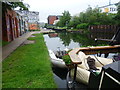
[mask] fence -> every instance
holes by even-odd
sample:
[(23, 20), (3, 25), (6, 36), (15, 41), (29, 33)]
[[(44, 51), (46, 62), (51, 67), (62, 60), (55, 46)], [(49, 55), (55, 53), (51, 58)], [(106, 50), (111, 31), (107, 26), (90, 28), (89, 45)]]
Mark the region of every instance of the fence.
[(111, 39), (117, 31), (118, 27), (117, 25), (93, 25), (89, 26), (89, 29), (91, 33), (91, 37), (94, 38), (100, 38), (107, 39)]

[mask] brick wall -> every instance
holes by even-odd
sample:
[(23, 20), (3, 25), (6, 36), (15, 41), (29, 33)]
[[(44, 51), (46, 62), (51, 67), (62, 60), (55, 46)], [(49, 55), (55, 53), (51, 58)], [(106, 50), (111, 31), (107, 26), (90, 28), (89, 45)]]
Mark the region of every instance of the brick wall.
[(48, 19), (48, 24), (53, 24), (56, 19), (57, 21), (57, 16), (49, 16)]
[(17, 15), (15, 11), (11, 10), (6, 9), (8, 10), (6, 12), (2, 12), (2, 14), (5, 16), (2, 16), (2, 38), (4, 41), (8, 41), (8, 42), (13, 40), (19, 36), (18, 27), (18, 21), (16, 17), (16, 15)]

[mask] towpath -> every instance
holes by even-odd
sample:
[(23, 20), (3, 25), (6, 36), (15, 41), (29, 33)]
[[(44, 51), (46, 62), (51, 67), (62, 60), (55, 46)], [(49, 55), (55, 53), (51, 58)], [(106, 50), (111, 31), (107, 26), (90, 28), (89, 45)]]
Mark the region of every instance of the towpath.
[(2, 61), (7, 57), (18, 47), (26, 40), (28, 40), (26, 39), (32, 35), (32, 34), (39, 33), (45, 33), (54, 32), (52, 30), (44, 29), (40, 30), (42, 31), (36, 31), (28, 32), (17, 38), (7, 45), (6, 44), (3, 48), (2, 46)]

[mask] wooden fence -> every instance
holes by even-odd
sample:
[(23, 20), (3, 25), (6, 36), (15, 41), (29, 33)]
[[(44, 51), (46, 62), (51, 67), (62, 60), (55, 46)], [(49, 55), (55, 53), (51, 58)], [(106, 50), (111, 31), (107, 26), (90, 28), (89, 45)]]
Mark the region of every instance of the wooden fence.
[(111, 39), (117, 31), (118, 27), (117, 25), (93, 25), (89, 26), (89, 29), (91, 33), (91, 37), (94, 38), (100, 38), (107, 39)]

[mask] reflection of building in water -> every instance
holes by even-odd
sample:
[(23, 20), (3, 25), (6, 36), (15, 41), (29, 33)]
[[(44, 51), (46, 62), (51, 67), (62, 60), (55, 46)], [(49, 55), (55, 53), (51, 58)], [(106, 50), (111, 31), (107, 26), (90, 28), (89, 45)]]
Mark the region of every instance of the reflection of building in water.
[(58, 37), (58, 33), (50, 33), (47, 35), (51, 38), (54, 37)]
[(119, 26), (113, 25), (91, 25), (89, 28), (89, 29), (91, 33), (91, 38), (97, 38), (108, 39), (112, 39), (112, 38), (117, 31), (118, 27)]

